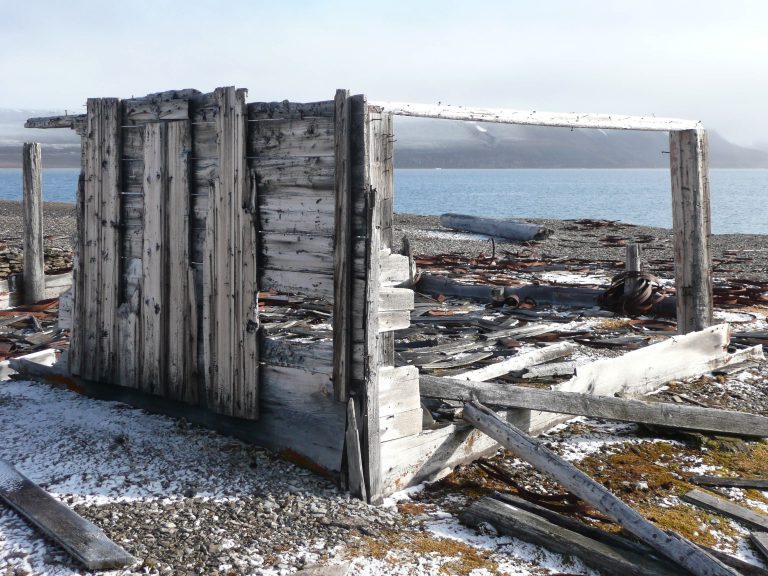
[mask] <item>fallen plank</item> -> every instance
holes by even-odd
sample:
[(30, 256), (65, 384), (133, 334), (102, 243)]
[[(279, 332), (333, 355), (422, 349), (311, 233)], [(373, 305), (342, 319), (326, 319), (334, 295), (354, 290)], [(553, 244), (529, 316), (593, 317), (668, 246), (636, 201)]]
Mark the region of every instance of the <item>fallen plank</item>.
[(731, 518), (741, 523), (751, 529), (764, 532), (768, 530), (768, 515), (758, 513), (744, 507), (702, 491), (694, 489), (688, 492), (681, 497), (682, 500), (706, 510), (712, 512)]
[(475, 352), (462, 357), (446, 357), (438, 361), (419, 365), (425, 369), (443, 369), (456, 368), (469, 365), (493, 356), (493, 352)]
[[(614, 547), (628, 550), (639, 554), (655, 556), (656, 552), (648, 546), (640, 542), (630, 540), (617, 534), (600, 529), (583, 523), (575, 519), (509, 494), (495, 492), (489, 497), (501, 501), (535, 514), (544, 518), (552, 523)], [(714, 549), (702, 546), (703, 549), (727, 565), (736, 568), (738, 572), (744, 576), (768, 576), (768, 571), (755, 565)]]
[(524, 387), (497, 383), (461, 381), (451, 378), (422, 375), (420, 379), (420, 394), (427, 397), (465, 401), (474, 397), (483, 403), (502, 408), (520, 408), (573, 415), (663, 426), (730, 435), (768, 437), (768, 418), (752, 414), (719, 409), (658, 402), (653, 402), (554, 390)]
[(563, 342), (541, 348), (528, 353), (518, 355), (497, 363), (478, 369), (462, 373), (452, 377), (459, 380), (464, 380), (480, 382), (496, 378), (516, 370), (521, 370), (528, 367), (550, 361), (565, 356), (569, 355), (575, 351), (577, 347), (573, 344), (568, 342)]
[(14, 363), (27, 361), (32, 364), (41, 364), (46, 366), (50, 366), (56, 362), (56, 351), (53, 349), (45, 349), (21, 356), (0, 362), (0, 381), (9, 379), (11, 375), (16, 373), (17, 369)]
[(564, 555), (577, 557), (590, 567), (609, 574), (638, 576), (663, 575), (685, 575), (689, 573), (666, 562), (650, 558), (641, 554), (594, 540), (579, 533), (557, 525), (537, 515), (507, 503), (490, 498), (484, 498), (473, 503), (461, 516), (462, 522), (476, 528), (487, 522), (504, 535), (511, 536)]
[(732, 478), (703, 475), (691, 477), (690, 482), (701, 486), (724, 487), (751, 488), (762, 490), (768, 490), (768, 479)]
[(768, 560), (768, 533), (764, 532), (751, 532), (750, 535), (750, 539), (755, 546), (766, 560)]
[(0, 498), (42, 532), (49, 537), (90, 570), (101, 570), (122, 568), (134, 564), (137, 560), (112, 541), (94, 524), (78, 515), (21, 474), (9, 463), (0, 458)]
[(528, 436), (510, 424), (503, 421), (493, 412), (478, 402), (474, 401), (464, 404), (463, 418), (519, 457), (526, 460), (538, 470), (549, 475), (571, 492), (616, 522), (650, 546), (693, 573), (700, 576), (719, 575), (735, 575), (736, 573), (686, 539), (674, 533), (665, 533), (584, 473), (552, 452), (542, 443)]
[(440, 215), (439, 220), (440, 226), (454, 230), (475, 233), (518, 241), (537, 240), (546, 239), (553, 231), (543, 226), (506, 219), (486, 218), (468, 215), (448, 213)]
[(565, 361), (533, 366), (525, 369), (521, 375), (522, 379), (529, 379), (546, 378), (556, 376), (572, 376), (578, 366), (582, 365), (586, 362), (574, 361)]

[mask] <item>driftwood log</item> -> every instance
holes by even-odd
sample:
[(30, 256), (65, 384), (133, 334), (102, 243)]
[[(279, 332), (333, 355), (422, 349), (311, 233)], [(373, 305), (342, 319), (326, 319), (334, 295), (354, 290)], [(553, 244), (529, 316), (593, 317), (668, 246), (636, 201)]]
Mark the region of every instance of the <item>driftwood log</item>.
[(519, 241), (538, 240), (543, 239), (550, 235), (552, 231), (542, 226), (523, 222), (506, 219), (487, 218), (460, 214), (448, 213), (440, 216), (439, 221), (441, 226), (455, 230), (480, 234), (512, 240)]

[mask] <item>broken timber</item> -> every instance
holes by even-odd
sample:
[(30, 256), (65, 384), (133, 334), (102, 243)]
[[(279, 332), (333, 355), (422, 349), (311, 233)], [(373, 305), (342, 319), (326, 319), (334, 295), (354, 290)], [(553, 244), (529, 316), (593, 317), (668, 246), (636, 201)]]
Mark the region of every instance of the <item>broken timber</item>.
[(501, 501), (490, 498), (484, 498), (473, 503), (461, 516), (461, 521), (476, 528), (487, 522), (502, 533), (548, 549), (567, 556), (576, 556), (589, 566), (609, 574), (623, 574), (635, 576), (683, 576), (689, 573), (668, 563), (633, 551), (611, 546), (555, 524), (535, 514)]
[(21, 474), (9, 463), (0, 458), (0, 498), (25, 518), (44, 534), (49, 537), (90, 570), (101, 570), (122, 568), (134, 564), (137, 560), (112, 541), (94, 524), (78, 515), (63, 504), (56, 500), (34, 483)]
[(465, 404), (463, 415), (464, 419), (483, 432), (496, 440), (507, 449), (531, 464), (538, 470), (550, 476), (571, 492), (622, 526), (641, 540), (691, 572), (700, 576), (721, 575), (735, 575), (736, 573), (683, 537), (665, 533), (584, 473), (546, 448), (541, 442), (529, 437), (513, 426), (503, 421), (489, 409), (474, 400)]
[(691, 430), (711, 432), (722, 434), (761, 437), (768, 437), (768, 418), (752, 414), (719, 409), (611, 397), (483, 382), (468, 382), (450, 378), (421, 375), (420, 380), (420, 392), (422, 396), (465, 401), (475, 397), (483, 403), (502, 408), (520, 408), (588, 417), (656, 425)]

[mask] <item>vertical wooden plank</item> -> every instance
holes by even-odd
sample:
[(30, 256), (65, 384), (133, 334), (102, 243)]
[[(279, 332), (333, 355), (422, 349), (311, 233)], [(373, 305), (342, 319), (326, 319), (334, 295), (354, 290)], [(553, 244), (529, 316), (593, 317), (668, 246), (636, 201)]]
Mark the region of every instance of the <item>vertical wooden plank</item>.
[(708, 143), (706, 131), (702, 129), (670, 132), (670, 163), (672, 187), (675, 269), (675, 277), (677, 296), (677, 313), (678, 331), (682, 334), (703, 329), (711, 325), (713, 321), (712, 273), (710, 240), (711, 232), (708, 163)]
[(23, 271), (23, 287), (24, 303), (33, 304), (45, 298), (44, 258), (43, 249), (42, 173), (41, 145), (37, 143), (24, 143), (23, 148), (23, 198), (24, 220)]
[(168, 125), (164, 123), (148, 123), (145, 128), (144, 157), (144, 200), (142, 270), (141, 335), (143, 354), (141, 361), (141, 388), (146, 392), (152, 394), (165, 395), (165, 369), (168, 351), (165, 337), (169, 306), (164, 297), (165, 292), (166, 262), (164, 257), (166, 232), (165, 214), (168, 201)]
[[(641, 245), (636, 243), (631, 243), (626, 245), (625, 273), (637, 273), (641, 272)], [(635, 275), (627, 275), (624, 282), (624, 292), (625, 296), (636, 292), (638, 285), (638, 277)]]
[(190, 198), (189, 179), (189, 160), (191, 152), (191, 135), (189, 121), (168, 122), (167, 152), (168, 168), (168, 186), (165, 219), (166, 223), (167, 261), (165, 272), (167, 279), (167, 291), (166, 297), (168, 314), (166, 342), (167, 346), (167, 391), (169, 397), (193, 403), (197, 402), (197, 387), (194, 381), (195, 368), (194, 363), (197, 334), (195, 330), (196, 303), (190, 288), (189, 229)]
[(350, 181), (349, 133), (350, 111), (349, 90), (337, 90), (335, 98), (335, 224), (334, 259), (333, 341), (334, 345), (333, 364), (334, 397), (338, 401), (346, 401), (350, 391), (351, 328), (352, 234), (351, 228), (352, 216), (352, 205)]
[(355, 404), (354, 398), (349, 398), (347, 405), (347, 424), (345, 436), (346, 442), (347, 471), (346, 478), (350, 493), (354, 496), (367, 501), (365, 478), (363, 467), (360, 440), (360, 432), (357, 420)]
[(141, 308), (142, 260), (137, 258), (129, 258), (124, 265), (124, 286), (123, 301), (118, 309), (118, 344), (121, 352), (118, 356), (116, 384), (130, 388), (141, 389), (140, 370), (142, 354), (142, 340), (140, 334), (139, 315)]
[(356, 320), (361, 323), (365, 335), (363, 361), (363, 375), (362, 389), (358, 391), (361, 407), (362, 449), (363, 465), (366, 476), (366, 485), (369, 502), (379, 504), (382, 498), (378, 402), (379, 395), (378, 388), (379, 346), (378, 315), (381, 238), (380, 229), (380, 207), (377, 190), (371, 186), (369, 158), (370, 128), (366, 96), (356, 95), (351, 98), (350, 137), (350, 151), (353, 194), (362, 195), (366, 204), (365, 277), (365, 291), (361, 296), (364, 301), (364, 313)]
[(112, 381), (115, 372), (117, 352), (117, 313), (119, 270), (118, 234), (119, 220), (120, 150), (120, 111), (119, 100), (112, 98), (87, 100), (87, 109), (83, 161), (82, 220), (80, 241), (81, 253), (78, 262), (78, 274), (81, 291), (76, 296), (73, 332), (80, 332), (75, 338), (73, 372), (91, 380)]
[(219, 112), (216, 118), (219, 173), (209, 199), (209, 210), (206, 220), (206, 234), (203, 289), (204, 295), (203, 327), (207, 400), (210, 408), (222, 414), (253, 419), (258, 418), (258, 338), (256, 259), (257, 238), (254, 221), (256, 207), (255, 186), (250, 185), (246, 161), (246, 136), (247, 114), (244, 91), (230, 87), (216, 89), (214, 96)]

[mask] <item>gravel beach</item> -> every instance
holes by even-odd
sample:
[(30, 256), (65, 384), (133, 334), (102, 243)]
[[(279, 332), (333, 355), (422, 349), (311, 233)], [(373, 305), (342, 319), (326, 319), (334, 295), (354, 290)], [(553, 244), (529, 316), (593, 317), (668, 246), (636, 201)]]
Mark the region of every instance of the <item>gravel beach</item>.
[[(351, 499), (332, 483), (256, 447), (179, 420), (149, 414), (120, 403), (94, 400), (44, 383), (0, 382), (0, 456), (98, 526), (139, 560), (137, 566), (108, 574), (153, 574), (284, 575), (315, 565), (351, 563), (350, 575), (428, 576), (433, 574), (496, 575), (596, 574), (575, 558), (562, 556), (489, 530), (478, 532), (462, 525), (457, 516), (475, 499), (494, 490), (511, 490), (469, 464), (439, 482), (397, 494), (379, 508)], [(704, 451), (677, 437), (667, 441), (636, 425), (579, 418), (543, 437), (548, 446), (581, 467), (662, 526), (758, 564), (760, 558), (746, 543), (749, 532), (723, 519), (701, 516), (678, 498), (691, 475), (706, 473), (768, 476), (768, 449), (764, 443), (740, 441), (736, 455), (704, 438)], [(533, 258), (599, 261), (607, 277), (624, 257), (624, 241), (642, 241), (649, 272), (671, 278), (672, 246), (671, 230), (600, 221), (526, 220), (549, 227), (554, 233), (544, 241), (528, 243), (494, 242), (497, 255), (507, 252)], [(661, 400), (714, 406), (768, 415), (767, 364), (763, 362), (732, 375), (673, 381), (658, 394)], [(87, 574), (62, 551), (47, 541), (9, 509), (0, 507), (0, 576), (63, 575)], [(394, 215), (395, 250), (407, 235), (415, 255), (492, 253), (494, 246), (486, 237), (450, 231), (440, 227), (436, 216)], [(768, 279), (768, 244), (761, 235), (713, 235), (717, 281), (733, 278)], [(500, 453), (493, 460), (527, 489), (549, 494), (563, 490), (514, 456)], [(46, 204), (46, 233), (68, 249), (77, 224), (73, 204)], [(573, 316), (561, 329), (627, 336), (627, 318)], [(768, 308), (755, 306), (748, 312), (739, 309), (717, 310), (716, 320), (732, 322), (735, 330), (766, 330)], [(20, 203), (0, 202), (0, 236), (10, 247), (22, 234)], [(768, 510), (768, 493), (733, 489), (728, 496), (755, 509)], [(578, 346), (580, 360), (624, 352)], [(643, 455), (644, 460), (625, 463), (626, 455)]]

